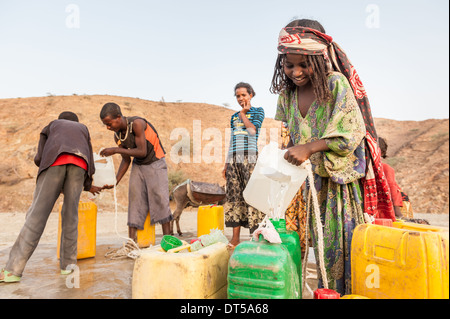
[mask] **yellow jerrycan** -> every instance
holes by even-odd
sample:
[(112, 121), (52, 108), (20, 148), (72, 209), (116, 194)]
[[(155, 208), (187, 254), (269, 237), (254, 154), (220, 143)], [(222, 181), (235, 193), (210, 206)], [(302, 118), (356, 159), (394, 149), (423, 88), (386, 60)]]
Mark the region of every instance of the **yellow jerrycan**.
[(183, 245), (167, 252), (159, 245), (143, 250), (135, 262), (132, 277), (132, 299), (225, 299), (227, 296), (227, 279), (228, 263), (230, 256), (225, 243), (219, 242), (194, 252), (190, 252), (183, 248), (187, 248), (191, 245)]
[(352, 240), (351, 259), (351, 269), (352, 293), (374, 299), (449, 299), (449, 234), (448, 229), (433, 226), (394, 222), (392, 227), (369, 224), (360, 225), (355, 228)]
[(155, 225), (151, 225), (150, 222), (150, 214), (147, 214), (146, 221), (145, 219), (144, 225), (144, 229), (142, 230), (137, 230), (137, 243), (140, 249), (141, 248), (146, 248), (150, 246), (155, 244)]
[[(97, 205), (93, 202), (81, 202), (80, 200), (78, 208), (78, 229), (77, 252), (77, 259), (83, 259), (93, 257), (95, 257), (96, 251), (97, 210)], [(60, 258), (61, 227), (61, 215), (62, 205), (60, 205), (59, 210), (58, 236), (57, 247), (57, 258)]]
[(217, 205), (207, 205), (203, 206), (199, 206), (197, 214), (197, 237), (204, 235), (210, 234), (211, 230), (215, 229), (224, 230), (224, 211), (223, 206)]

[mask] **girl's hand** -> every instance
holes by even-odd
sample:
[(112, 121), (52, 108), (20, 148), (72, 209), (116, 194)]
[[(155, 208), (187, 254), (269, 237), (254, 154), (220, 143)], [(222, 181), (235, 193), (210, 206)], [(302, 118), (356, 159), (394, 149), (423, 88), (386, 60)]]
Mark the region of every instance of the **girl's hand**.
[(327, 151), (331, 150), (330, 149), (327, 144), (325, 139), (322, 139), (304, 144), (297, 145), (289, 148), (285, 154), (284, 157), (288, 162), (297, 166), (301, 165), (304, 162), (309, 159), (311, 155), (317, 152)]
[(103, 149), (100, 153), (100, 156), (104, 156), (105, 157), (110, 156), (116, 154), (116, 149), (115, 147), (113, 148), (107, 148)]
[(251, 106), (250, 101), (243, 101), (242, 105), (240, 106), (242, 107), (241, 112), (243, 112), (245, 114), (250, 110)]
[(309, 159), (312, 154), (312, 152), (308, 144), (301, 144), (303, 145), (298, 145), (288, 148), (287, 152), (285, 153), (284, 158), (285, 159), (290, 163), (294, 165), (299, 166), (304, 162)]

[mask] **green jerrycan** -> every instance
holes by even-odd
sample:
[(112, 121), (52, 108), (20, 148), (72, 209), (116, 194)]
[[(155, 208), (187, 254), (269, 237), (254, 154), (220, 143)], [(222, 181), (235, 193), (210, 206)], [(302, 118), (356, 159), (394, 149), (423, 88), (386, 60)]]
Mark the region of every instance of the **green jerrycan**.
[(288, 231), (286, 228), (286, 220), (284, 219), (274, 220), (270, 219), (270, 220), (279, 234), (282, 241), (282, 245), (286, 247), (290, 254), (293, 260), (296, 265), (300, 282), (301, 287), (302, 273), (302, 261), (300, 239), (298, 233), (294, 231)]
[(227, 294), (229, 299), (301, 299), (301, 288), (297, 266), (294, 262), (285, 244), (273, 244), (266, 241), (261, 235), (259, 241), (248, 241), (240, 243), (235, 249), (229, 261), (228, 268), (228, 283)]

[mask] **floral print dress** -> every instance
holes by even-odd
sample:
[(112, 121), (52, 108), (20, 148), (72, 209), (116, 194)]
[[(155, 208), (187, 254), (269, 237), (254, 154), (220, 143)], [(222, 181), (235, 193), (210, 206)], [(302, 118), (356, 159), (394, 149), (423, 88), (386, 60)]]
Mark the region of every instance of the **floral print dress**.
[[(332, 96), (332, 100), (320, 106), (316, 101), (312, 103), (304, 118), (299, 111), (296, 91), (292, 92), (285, 91), (280, 94), (275, 119), (287, 123), (294, 145), (304, 144), (325, 138), (326, 143), (330, 150), (313, 154), (310, 158), (314, 174), (314, 182), (319, 201), (324, 238), (324, 259), (328, 282), (328, 288), (336, 290), (342, 295), (351, 293), (351, 279), (350, 256), (352, 235), (355, 227), (360, 224), (364, 223), (363, 210), (363, 192), (361, 178), (365, 176), (365, 150), (364, 146), (365, 126), (362, 115), (350, 85), (345, 76), (337, 72), (331, 72), (328, 78), (328, 83)], [(316, 224), (312, 207), (306, 207), (310, 215), (311, 236), (317, 261), (319, 260)], [(319, 271), (319, 286), (324, 287)], [(309, 192), (309, 180), (305, 190)]]

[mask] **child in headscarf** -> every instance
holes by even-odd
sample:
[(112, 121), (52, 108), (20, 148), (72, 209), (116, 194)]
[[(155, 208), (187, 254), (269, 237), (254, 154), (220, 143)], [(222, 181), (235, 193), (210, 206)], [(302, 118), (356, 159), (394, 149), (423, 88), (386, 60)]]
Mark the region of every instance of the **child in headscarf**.
[[(333, 41), (332, 37), (312, 28), (295, 26), (283, 28), (279, 34), (278, 45), (279, 53), (272, 82), (271, 92), (279, 94), (276, 119), (287, 123), (294, 146), (288, 149), (284, 159), (295, 165), (299, 165), (308, 159), (311, 161), (315, 179), (314, 184), (318, 194), (324, 237), (324, 256), (328, 287), (337, 291), (341, 294), (351, 294), (350, 262), (351, 240), (354, 228), (358, 225), (364, 223), (364, 212), (381, 217), (395, 219), (392, 205), (381, 165), (379, 148), (376, 143), (377, 136), (374, 128), (366, 93), (355, 70), (340, 47)], [(311, 214), (311, 234), (316, 255), (318, 251), (317, 232), (313, 214)], [(319, 286), (323, 286), (322, 278), (319, 278)], [(313, 207), (306, 207), (311, 212)]]
[[(303, 185), (293, 199), (286, 210), (285, 214), (286, 226), (286, 230), (296, 231), (300, 237), (301, 255), (304, 256), (306, 252), (306, 241), (310, 239), (306, 235), (306, 205), (303, 193), (304, 185)], [(325, 30), (321, 24), (314, 20), (306, 19), (298, 19), (289, 23), (286, 27), (290, 27), (299, 26), (313, 28), (325, 34)], [(287, 123), (283, 122), (281, 124), (281, 148), (284, 149), (293, 146), (290, 136), (289, 128)]]

